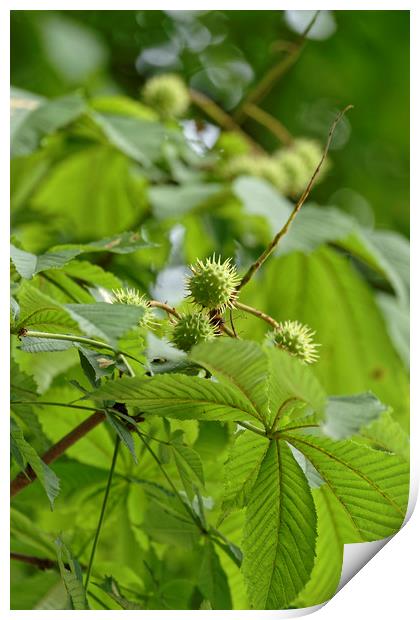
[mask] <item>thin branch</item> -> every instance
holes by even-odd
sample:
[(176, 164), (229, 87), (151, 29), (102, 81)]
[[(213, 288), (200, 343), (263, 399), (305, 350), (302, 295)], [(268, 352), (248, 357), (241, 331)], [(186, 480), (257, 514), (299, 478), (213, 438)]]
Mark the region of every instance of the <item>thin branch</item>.
[(314, 24), (320, 12), (318, 9), (305, 30), (299, 38), (298, 43), (291, 49), (290, 53), (270, 69), (250, 93), (242, 104), (237, 110), (234, 115), (234, 119), (239, 123), (243, 122), (245, 115), (245, 105), (252, 103), (257, 103), (267, 96), (276, 82), (294, 65), (300, 56), (304, 48), (306, 42), (306, 38)]
[(235, 306), (237, 309), (242, 310), (259, 318), (267, 323), (276, 330), (279, 326), (279, 323), (273, 318), (267, 314), (251, 306), (249, 306), (238, 301), (236, 301)]
[(10, 559), (29, 564), (34, 566), (42, 570), (47, 570), (52, 569), (59, 570), (59, 566), (57, 562), (51, 559), (45, 558), (41, 558), (27, 555), (19, 553), (11, 552), (10, 555)]
[(235, 121), (229, 114), (220, 107), (211, 99), (202, 93), (193, 89), (189, 89), (191, 101), (200, 108), (221, 127), (227, 130), (236, 132), (243, 137), (254, 151), (259, 152), (263, 152), (262, 147), (251, 138)]
[(173, 316), (177, 318), (180, 318), (180, 316), (176, 309), (165, 303), (154, 300), (152, 300), (148, 302), (149, 306), (152, 307), (159, 308), (163, 310), (168, 314)]
[(97, 526), (87, 569), (85, 581), (85, 589), (87, 590), (88, 587), (94, 560), (96, 550), (98, 542), (104, 519), (107, 504), (109, 496), (118, 454), (121, 441), (119, 435), (116, 434), (114, 451), (108, 477), (107, 485), (105, 491), (100, 514)]
[(293, 143), (294, 138), (284, 125), (280, 121), (270, 114), (252, 103), (245, 103), (243, 107), (244, 113), (251, 118), (252, 118), (267, 129), (284, 145), (289, 146)]
[(293, 221), (308, 197), (311, 191), (329, 150), (330, 144), (337, 125), (349, 109), (354, 107), (348, 104), (336, 117), (330, 129), (325, 147), (321, 159), (312, 176), (306, 188), (295, 205), (288, 219), (283, 227), (275, 236), (268, 246), (260, 256), (250, 267), (242, 279), (238, 287), (238, 290), (245, 286), (274, 250), (280, 241), (287, 233)]
[[(61, 456), (69, 448), (104, 420), (106, 416), (103, 411), (96, 411), (45, 452), (41, 459), (47, 464), (50, 464)], [(10, 496), (13, 497), (34, 481), (37, 477), (35, 473), (30, 466), (28, 466), (12, 480), (10, 490)]]

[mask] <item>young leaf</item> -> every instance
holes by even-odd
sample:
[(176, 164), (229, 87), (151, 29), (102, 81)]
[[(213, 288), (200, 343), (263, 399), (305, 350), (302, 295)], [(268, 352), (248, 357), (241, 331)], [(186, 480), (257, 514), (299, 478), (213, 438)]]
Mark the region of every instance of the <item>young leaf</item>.
[[(57, 538), (55, 542), (57, 553), (57, 558), (62, 578), (70, 600), (71, 609), (76, 610), (88, 610), (89, 606), (87, 600), (85, 591), (82, 580), (82, 575), (80, 567), (76, 559), (71, 554), (69, 550), (60, 538)], [(64, 565), (69, 564), (69, 569)]]
[(142, 411), (160, 416), (184, 420), (189, 419), (201, 419), (211, 421), (229, 421), (258, 419), (258, 415), (251, 403), (235, 390), (229, 387), (201, 378), (175, 374), (171, 375), (160, 375), (147, 379), (123, 377), (117, 380), (108, 382), (92, 393), (91, 397), (96, 400), (113, 400), (140, 407)]
[(243, 546), (244, 556), (242, 568), (248, 586), (249, 596), (254, 609), (285, 609), (297, 596), (308, 580), (314, 564), (316, 533), (316, 512), (311, 492), (303, 472), (293, 457), (285, 442), (270, 441), (260, 467), (247, 507)]
[(58, 494), (60, 489), (60, 485), (59, 480), (54, 472), (42, 460), (33, 448), (25, 439), (21, 430), (15, 421), (11, 418), (11, 442), (14, 453), (19, 455), (19, 463), (22, 468), (29, 464), (44, 488), (52, 508), (54, 505), (54, 501)]
[(202, 561), (198, 577), (198, 585), (203, 595), (211, 604), (211, 608), (217, 610), (228, 610), (232, 609), (232, 604), (227, 577), (222, 567), (218, 556), (213, 545), (210, 541), (206, 541), (202, 555)]
[(357, 528), (364, 541), (378, 540), (394, 534), (400, 527), (404, 519), (407, 503), (409, 475), (408, 464), (395, 455), (374, 450), (351, 441), (333, 441), (325, 437), (305, 436), (289, 432), (282, 437), (298, 449), (310, 462), (323, 478), (347, 512)]

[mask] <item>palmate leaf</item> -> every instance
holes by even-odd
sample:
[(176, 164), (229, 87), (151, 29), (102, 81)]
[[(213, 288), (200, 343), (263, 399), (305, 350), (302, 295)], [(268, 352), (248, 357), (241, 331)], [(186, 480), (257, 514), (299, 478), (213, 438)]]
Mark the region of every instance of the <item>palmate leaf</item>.
[[(323, 390), (309, 368), (305, 367), (285, 352), (266, 350), (255, 343), (240, 341), (224, 341), (201, 345), (193, 350), (192, 359), (220, 378), (220, 383), (198, 377), (191, 377), (183, 375), (162, 375), (146, 379), (134, 379), (124, 378), (108, 383), (94, 393), (94, 399), (112, 399), (141, 407), (143, 411), (170, 418), (185, 419), (205, 419), (211, 421), (244, 421), (253, 419), (268, 427), (284, 399), (295, 397), (310, 404), (322, 414), (325, 398)], [(270, 403), (275, 406), (272, 413), (269, 408)]]
[(42, 460), (32, 446), (26, 441), (22, 432), (15, 420), (11, 419), (11, 445), (13, 453), (17, 456), (19, 464), (22, 468), (29, 464), (44, 488), (52, 508), (54, 505), (54, 501), (58, 494), (60, 489), (60, 485), (59, 480), (53, 470), (45, 463)]
[(159, 375), (150, 379), (144, 379), (124, 377), (106, 384), (92, 393), (91, 397), (96, 400), (113, 400), (140, 407), (143, 412), (150, 413), (160, 416), (184, 420), (191, 419), (200, 419), (214, 421), (259, 420), (258, 414), (250, 402), (237, 391), (227, 386), (215, 383), (206, 379), (181, 375), (173, 374), (169, 375)]
[(283, 438), (300, 451), (317, 470), (344, 508), (364, 541), (378, 540), (394, 534), (400, 527), (404, 519), (407, 505), (409, 476), (408, 464), (395, 455), (377, 451), (349, 440), (345, 441), (334, 441), (325, 437), (318, 437), (289, 432), (284, 434)]
[(248, 585), (249, 596), (254, 609), (285, 609), (297, 596), (308, 580), (314, 564), (316, 533), (316, 512), (311, 492), (303, 472), (294, 459), (287, 445), (283, 442), (272, 441), (267, 444), (267, 450), (260, 467), (249, 501), (246, 514), (243, 548), (244, 553), (243, 572)]

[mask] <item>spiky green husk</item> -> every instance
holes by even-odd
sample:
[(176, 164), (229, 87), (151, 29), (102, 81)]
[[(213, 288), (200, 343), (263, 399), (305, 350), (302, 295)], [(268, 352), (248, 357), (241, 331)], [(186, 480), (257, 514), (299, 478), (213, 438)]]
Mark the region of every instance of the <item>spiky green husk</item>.
[(134, 289), (124, 288), (112, 290), (111, 303), (116, 303), (137, 306), (144, 309), (144, 314), (137, 326), (148, 328), (152, 327), (155, 322), (153, 312), (146, 297)]
[(273, 344), (287, 351), (292, 355), (297, 357), (307, 364), (315, 363), (319, 356), (317, 351), (318, 345), (313, 342), (314, 333), (308, 326), (304, 325), (297, 321), (286, 321), (280, 324), (278, 328), (268, 335)]
[(180, 117), (187, 111), (190, 101), (188, 90), (182, 78), (175, 74), (162, 74), (150, 78), (146, 83), (143, 89), (143, 98), (146, 104), (153, 108), (163, 117)]
[(216, 337), (216, 328), (211, 322), (209, 315), (205, 312), (191, 312), (180, 316), (173, 328), (171, 336), (171, 341), (177, 348), (186, 352), (190, 351), (192, 347), (200, 342), (212, 340)]
[(199, 260), (191, 267), (192, 275), (188, 277), (186, 284), (190, 299), (199, 306), (209, 309), (217, 309), (223, 311), (228, 307), (232, 307), (237, 295), (236, 288), (240, 282), (236, 269), (231, 263), (231, 259), (228, 259), (222, 263), (219, 255), (217, 261), (214, 254), (212, 258), (207, 258), (204, 262)]

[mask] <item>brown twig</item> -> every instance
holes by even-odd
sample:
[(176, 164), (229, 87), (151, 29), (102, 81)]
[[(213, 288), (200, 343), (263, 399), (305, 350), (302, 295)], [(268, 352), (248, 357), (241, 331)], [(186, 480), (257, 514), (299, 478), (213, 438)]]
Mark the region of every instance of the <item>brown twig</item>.
[(256, 121), (267, 129), (284, 145), (289, 146), (293, 143), (293, 137), (284, 125), (277, 119), (268, 113), (252, 103), (245, 103), (243, 107), (245, 114)]
[(270, 69), (246, 98), (242, 104), (233, 115), (234, 119), (240, 124), (245, 118), (245, 105), (252, 103), (256, 103), (262, 100), (270, 91), (274, 85), (296, 62), (304, 49), (306, 38), (314, 24), (320, 12), (316, 11), (313, 17), (305, 30), (299, 38), (298, 42), (288, 55)]
[(173, 316), (179, 319), (180, 317), (179, 313), (177, 312), (175, 308), (165, 303), (154, 300), (152, 300), (148, 302), (149, 306), (152, 307), (159, 308), (163, 310), (168, 314)]
[(59, 570), (58, 562), (47, 558), (41, 558), (27, 555), (19, 553), (11, 552), (10, 555), (10, 559), (14, 560), (35, 566), (41, 570), (45, 570), (52, 569)]
[(282, 229), (278, 232), (265, 250), (250, 267), (243, 277), (238, 287), (238, 290), (245, 286), (274, 250), (280, 241), (287, 233), (291, 225), (310, 193), (324, 161), (327, 155), (336, 127), (347, 111), (354, 107), (349, 105), (338, 114), (330, 128), (327, 140), (321, 159), (312, 176), (306, 188), (295, 205), (288, 219)]
[[(104, 420), (107, 415), (102, 411), (97, 411), (90, 416), (61, 439), (44, 453), (42, 460), (47, 464), (51, 463), (57, 459), (69, 448), (80, 439)], [(12, 497), (16, 495), (37, 478), (35, 473), (29, 465), (25, 470), (21, 472), (12, 480), (10, 490), (10, 496)]]
[(238, 301), (236, 301), (235, 306), (237, 309), (242, 310), (259, 318), (267, 323), (276, 330), (279, 326), (279, 323), (273, 318), (267, 314), (251, 306), (249, 306)]
[(189, 89), (191, 101), (200, 108), (221, 127), (227, 130), (233, 131), (241, 135), (248, 143), (253, 150), (257, 152), (263, 152), (262, 147), (251, 138), (235, 121), (227, 112), (220, 107), (211, 99), (202, 93), (193, 89)]

